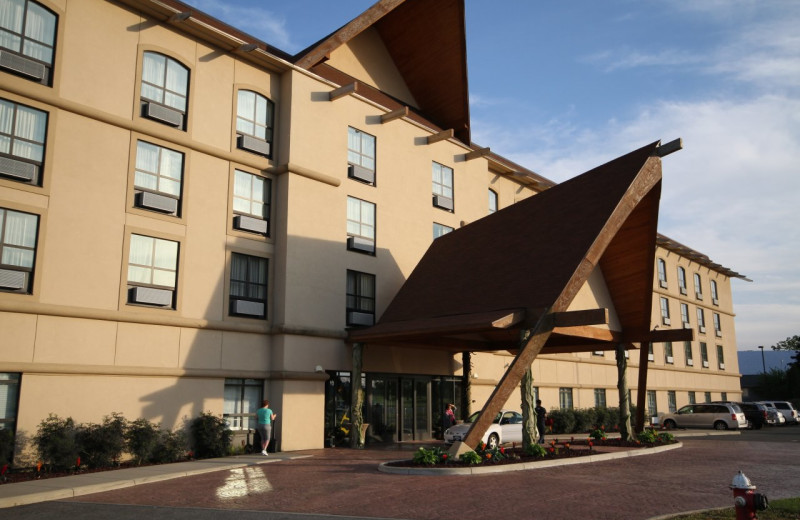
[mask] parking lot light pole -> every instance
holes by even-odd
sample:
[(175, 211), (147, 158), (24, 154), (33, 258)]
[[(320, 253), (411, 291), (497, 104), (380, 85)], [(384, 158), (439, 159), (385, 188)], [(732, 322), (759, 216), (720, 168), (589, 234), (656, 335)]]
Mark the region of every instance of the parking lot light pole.
[(757, 347), (761, 350), (762, 364), (762, 373), (766, 373), (765, 363), (764, 352), (764, 346), (759, 346)]

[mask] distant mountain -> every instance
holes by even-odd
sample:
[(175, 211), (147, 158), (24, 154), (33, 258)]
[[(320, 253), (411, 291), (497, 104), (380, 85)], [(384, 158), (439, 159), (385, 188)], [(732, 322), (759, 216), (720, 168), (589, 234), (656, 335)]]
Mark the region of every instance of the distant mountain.
[(762, 354), (761, 350), (751, 351), (738, 351), (739, 370), (741, 374), (746, 375), (759, 374), (764, 371), (764, 364), (767, 372), (774, 368), (777, 369), (785, 370), (792, 361), (793, 351), (774, 351), (765, 349), (763, 353), (764, 357), (764, 361), (762, 365)]

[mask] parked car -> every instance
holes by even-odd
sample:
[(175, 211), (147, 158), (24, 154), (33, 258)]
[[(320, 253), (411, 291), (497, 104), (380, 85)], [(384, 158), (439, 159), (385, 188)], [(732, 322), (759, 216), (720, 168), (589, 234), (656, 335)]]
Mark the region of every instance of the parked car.
[(799, 425), (800, 421), (800, 414), (789, 401), (764, 401), (762, 403), (768, 406), (774, 407), (784, 415), (787, 424)]
[(737, 403), (742, 410), (752, 429), (761, 429), (765, 423), (767, 424), (768, 415), (767, 406), (761, 403), (755, 402), (741, 402)]
[(668, 429), (679, 427), (684, 428), (713, 428), (718, 430), (735, 429), (744, 429), (748, 427), (748, 422), (741, 408), (736, 403), (702, 403), (687, 405), (681, 408), (677, 412), (665, 414), (662, 419), (663, 426)]
[[(522, 440), (522, 425), (523, 421), (522, 416), (519, 412), (508, 410), (501, 410), (496, 416), (493, 421), (482, 438), (487, 447), (492, 449), (506, 443), (516, 442), (521, 444)], [(450, 445), (457, 441), (463, 440), (472, 424), (477, 418), (480, 412), (475, 412), (463, 423), (454, 425), (446, 430), (444, 434), (444, 440), (446, 445)]]
[(767, 414), (768, 418), (767, 423), (773, 426), (777, 426), (785, 424), (786, 420), (783, 414), (776, 408), (772, 406), (768, 403), (762, 402), (767, 408)]

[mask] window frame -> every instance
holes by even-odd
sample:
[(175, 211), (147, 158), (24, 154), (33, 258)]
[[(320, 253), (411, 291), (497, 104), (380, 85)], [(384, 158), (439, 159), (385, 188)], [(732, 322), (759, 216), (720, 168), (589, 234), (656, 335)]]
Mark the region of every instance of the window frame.
[(705, 323), (704, 310), (701, 306), (696, 308), (696, 313), (698, 324), (698, 332), (705, 334)]
[(693, 347), (691, 341), (684, 341), (684, 351), (686, 366), (694, 366), (693, 361)]
[(664, 346), (665, 362), (667, 364), (674, 364), (674, 357), (673, 346), (672, 342), (664, 342)]
[(718, 368), (721, 370), (725, 370), (725, 365), (724, 346), (722, 345), (717, 344), (716, 347), (717, 352)]
[[(273, 224), (272, 218), (273, 206), (273, 181), (271, 177), (250, 171), (238, 166), (232, 166), (230, 171), (229, 198), (230, 207), (229, 212), (229, 230), (239, 236), (258, 239), (271, 239)], [(237, 193), (237, 174), (247, 175), (249, 182), (248, 192), (245, 194)], [(263, 202), (253, 197), (255, 180), (263, 182)], [(237, 199), (250, 205), (251, 210), (247, 211), (243, 209), (237, 208)], [(252, 204), (260, 204), (263, 209), (261, 213), (252, 212)]]
[[(139, 137), (134, 140), (133, 169), (133, 207), (148, 213), (154, 213), (175, 218), (182, 218), (183, 214), (186, 172), (187, 154), (183, 151), (168, 147), (149, 139)], [(155, 147), (158, 158), (157, 171), (148, 171), (140, 167), (140, 145)], [(166, 154), (172, 155), (176, 154), (180, 156), (180, 178), (176, 180), (160, 170), (165, 166), (162, 160)], [(151, 194), (157, 197), (176, 201), (176, 207), (174, 212), (149, 207), (143, 200), (145, 193)], [(137, 185), (137, 180), (139, 172), (143, 175), (155, 176), (159, 187), (153, 188)], [(166, 182), (178, 182), (178, 195), (171, 193), (167, 190), (159, 189), (162, 179)]]
[[(355, 252), (372, 255), (376, 255), (377, 215), (377, 205), (369, 201), (348, 195), (346, 203), (347, 204), (346, 221), (347, 249)], [(358, 212), (357, 219), (351, 213), (351, 209), (355, 210), (357, 205)], [(371, 212), (371, 224), (369, 221), (369, 216)], [(364, 233), (365, 229), (372, 234)]]
[[(270, 258), (256, 255), (247, 252), (231, 251), (227, 278), (228, 316), (238, 318), (268, 320), (269, 303), (270, 273), (269, 269)], [(234, 283), (243, 283), (248, 294), (253, 286), (263, 286), (263, 298), (234, 295)], [(255, 260), (263, 263), (263, 283), (251, 280), (251, 260)], [(234, 274), (235, 270), (234, 265), (238, 258), (247, 261), (245, 279), (239, 280), (234, 280)], [(246, 302), (263, 305), (263, 312), (258, 314), (250, 312), (245, 312), (245, 309), (239, 310), (237, 302)]]
[[(34, 212), (22, 210), (7, 206), (0, 206), (0, 269), (9, 276), (14, 276), (10, 273), (22, 273), (23, 279), (23, 287), (17, 288), (10, 286), (0, 288), (0, 294), (14, 294), (33, 295), (35, 277), (39, 255), (39, 238), (42, 228), (42, 215)], [(21, 216), (33, 222), (32, 237), (24, 236), (21, 243), (9, 242), (7, 226), (9, 222), (8, 217), (9, 212)], [(30, 266), (17, 263), (7, 263), (3, 261), (7, 251), (17, 251), (22, 261)], [(27, 229), (23, 229), (23, 233), (27, 235)], [(30, 260), (24, 260), (27, 256)]]
[(718, 290), (718, 285), (716, 281), (716, 280), (711, 279), (710, 282), (710, 287), (712, 303), (713, 305), (717, 306), (719, 305)]
[(669, 302), (668, 298), (664, 297), (660, 297), (660, 304), (661, 318), (662, 324), (666, 325), (670, 325), (671, 323), (670, 317)]
[[(6, 138), (8, 142), (9, 152), (0, 152), (0, 158), (24, 165), (31, 165), (34, 170), (30, 181), (9, 173), (0, 173), (0, 178), (13, 183), (37, 187), (42, 187), (45, 167), (48, 151), (47, 143), (51, 117), (49, 112), (14, 100), (4, 96), (0, 101), (12, 105), (13, 114), (9, 123), (10, 128), (9, 133), (4, 133), (0, 127), (0, 138)], [(42, 140), (38, 141), (33, 138), (28, 138), (17, 135), (21, 131), (16, 127), (19, 120), (18, 116), (20, 109), (27, 110), (43, 115), (43, 123)], [(32, 147), (40, 148), (40, 160), (25, 157), (14, 153), (14, 149), (17, 142), (25, 143)]]
[(697, 300), (703, 300), (702, 283), (702, 279), (700, 273), (693, 273), (693, 277), (695, 288), (695, 296)]
[[(37, 78), (32, 71), (26, 73), (7, 65), (0, 65), (0, 69), (11, 74), (48, 87), (52, 87), (54, 76), (55, 63), (57, 59), (59, 28), (62, 18), (59, 13), (40, 2), (33, 0), (23, 0), (24, 4), (21, 25), (21, 32), (17, 32), (8, 28), (1, 28), (0, 32), (6, 32), (19, 40), (19, 50), (4, 46), (0, 46), (0, 53), (7, 53), (12, 56), (11, 60), (24, 60), (20, 65), (37, 65), (43, 67), (44, 71), (41, 79)], [(47, 14), (52, 16), (52, 34), (46, 35), (51, 37), (51, 43), (42, 40), (38, 40), (26, 35), (28, 26), (30, 5), (36, 6)], [(31, 42), (35, 45), (44, 48), (49, 48), (50, 57), (49, 61), (38, 58), (25, 53), (26, 42)]]
[[(351, 313), (355, 312), (363, 314), (371, 315), (373, 323), (375, 322), (377, 299), (377, 278), (375, 274), (368, 273), (351, 269), (347, 269), (346, 276), (346, 283), (345, 292), (346, 296), (345, 315), (345, 322), (348, 327), (357, 325), (351, 318)], [(372, 287), (372, 294), (362, 294), (363, 287), (361, 283), (362, 279), (370, 279)], [(354, 292), (351, 292), (351, 276), (353, 281)], [(364, 304), (372, 302), (370, 306)]]
[[(255, 429), (256, 425), (256, 410), (261, 407), (264, 393), (264, 380), (251, 378), (225, 378), (224, 382), (223, 397), (223, 419), (228, 424), (228, 428), (233, 431), (239, 431)], [(238, 401), (234, 401), (234, 405), (239, 403), (238, 411), (231, 412), (227, 412), (229, 400), (227, 389), (240, 389)], [(253, 402), (249, 402), (252, 411), (244, 412), (244, 406), (248, 401), (246, 394), (248, 388), (259, 388), (258, 397)], [(255, 407), (251, 407), (254, 403)]]
[(488, 192), (488, 214), (493, 214), (499, 210), (499, 196), (497, 192), (489, 187)]
[(686, 328), (690, 325), (690, 317), (688, 309), (688, 304), (681, 302), (680, 305), (680, 309), (682, 325)]
[(686, 295), (688, 291), (687, 286), (686, 271), (684, 267), (678, 265), (677, 269), (678, 275), (678, 281), (680, 294)]
[(668, 390), (667, 393), (668, 413), (675, 413), (677, 410), (677, 405), (676, 390)]
[[(348, 126), (347, 152), (348, 178), (367, 184), (374, 186), (376, 185), (377, 162), (377, 137), (352, 126)], [(372, 144), (372, 155), (364, 151), (363, 147), (365, 139)], [(352, 138), (358, 137), (358, 149), (351, 147)], [(368, 163), (365, 166), (365, 157)], [(371, 160), (371, 166), (368, 164)]]
[(722, 337), (721, 321), (721, 317), (719, 313), (713, 312), (712, 313), (712, 321), (715, 331), (715, 335), (718, 337)]
[[(181, 238), (163, 235), (150, 230), (127, 228), (125, 236), (125, 260), (122, 264), (122, 281), (121, 302), (123, 306), (130, 306), (139, 309), (147, 309), (155, 312), (172, 311), (180, 310), (180, 293), (181, 285), (180, 280), (183, 261), (183, 242)], [(172, 288), (168, 285), (153, 283), (151, 278), (151, 283), (131, 281), (130, 276), (130, 266), (148, 268), (146, 264), (131, 263), (131, 257), (133, 253), (134, 235), (166, 242), (173, 242), (176, 246), (174, 270), (162, 269), (159, 271), (174, 272), (174, 284)], [(172, 293), (170, 305), (150, 304), (134, 301), (134, 294), (133, 290), (140, 287), (157, 291), (168, 291)], [(151, 262), (155, 262), (154, 254)], [(154, 248), (157, 242), (153, 242)]]
[[(433, 206), (450, 212), (454, 212), (454, 169), (439, 162), (432, 161), (432, 188)], [(446, 172), (449, 176), (449, 184), (445, 183), (444, 175)], [(440, 180), (436, 181), (437, 170), (438, 168)], [(447, 194), (449, 189), (449, 197)]]
[[(16, 372), (0, 372), (0, 387), (6, 387), (5, 394), (5, 406), (0, 406), (0, 411), (4, 412), (0, 417), (0, 429), (10, 429), (12, 433), (16, 433), (16, 428), (19, 411), (19, 403), (22, 373)], [(13, 399), (13, 403), (9, 406), (11, 399)], [(5, 412), (9, 412), (8, 416)]]
[[(251, 88), (241, 87), (236, 89), (236, 105), (234, 131), (236, 138), (236, 148), (251, 153), (265, 157), (271, 160), (273, 158), (275, 127), (275, 102), (266, 95)], [(254, 95), (253, 114), (242, 114), (243, 106), (241, 95), (247, 93)], [(259, 123), (258, 105), (261, 98), (265, 101), (266, 114), (264, 116), (264, 124)], [(244, 125), (251, 125), (255, 129), (260, 127), (265, 129), (263, 138), (255, 132), (249, 132), (241, 127), (240, 123)], [(262, 150), (265, 145), (267, 150)]]
[[(141, 62), (139, 70), (137, 99), (139, 116), (149, 121), (185, 132), (188, 132), (193, 75), (193, 69), (167, 51), (147, 48), (140, 51)], [(163, 86), (145, 79), (147, 59), (149, 55), (156, 55), (164, 58)], [(185, 87), (185, 94), (175, 90), (168, 90), (167, 85), (169, 81), (167, 77), (171, 64), (176, 65), (185, 71), (186, 76)], [(168, 114), (176, 114), (180, 116), (180, 122), (176, 124), (149, 113), (149, 104), (153, 104)], [(165, 99), (168, 93), (184, 99), (184, 106), (182, 110), (167, 103)], [(145, 94), (146, 86), (162, 93), (161, 100), (154, 99)]]
[[(455, 230), (454, 228), (446, 225), (435, 222), (433, 222), (433, 240), (434, 240), (452, 232)], [(437, 226), (438, 226), (440, 232), (437, 236)]]
[(606, 390), (605, 388), (594, 388), (594, 396), (595, 408), (607, 408)]
[(707, 343), (705, 342), (699, 342), (702, 365), (702, 368), (709, 368), (709, 363)]
[(694, 391), (687, 391), (687, 396), (689, 404), (697, 404), (696, 399), (696, 392)]
[(657, 258), (657, 269), (659, 285), (662, 288), (667, 288), (668, 286), (666, 270), (666, 262), (661, 258)]
[(571, 409), (574, 407), (573, 388), (569, 387), (559, 387), (559, 408), (563, 410), (566, 409)]

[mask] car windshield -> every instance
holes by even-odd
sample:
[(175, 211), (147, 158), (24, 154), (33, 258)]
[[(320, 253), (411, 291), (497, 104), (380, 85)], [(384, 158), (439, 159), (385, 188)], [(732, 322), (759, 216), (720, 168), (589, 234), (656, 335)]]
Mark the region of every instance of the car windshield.
[[(478, 411), (469, 416), (469, 418), (465, 421), (468, 423), (472, 423), (476, 421), (478, 416), (482, 412)], [(502, 412), (498, 412), (493, 421), (493, 423), (499, 423), (502, 416)]]

